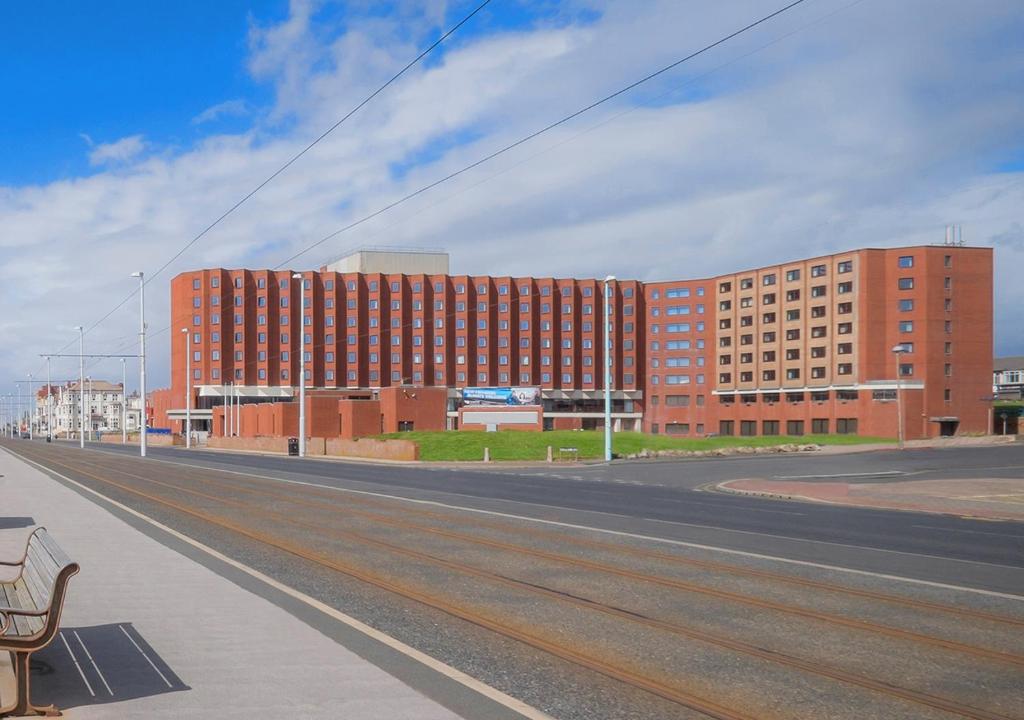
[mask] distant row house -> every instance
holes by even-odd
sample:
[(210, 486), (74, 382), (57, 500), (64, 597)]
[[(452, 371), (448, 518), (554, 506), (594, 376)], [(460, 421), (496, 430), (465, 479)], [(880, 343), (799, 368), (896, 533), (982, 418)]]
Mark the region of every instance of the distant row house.
[[(106, 432), (121, 432), (123, 424), (129, 433), (139, 429), (140, 403), (137, 394), (127, 398), (127, 405), (123, 386), (119, 383), (87, 378), (84, 382), (85, 419), (83, 423), (81, 408), (81, 390), (77, 381), (57, 386), (42, 387), (37, 394), (36, 400), (34, 424), (40, 434), (45, 434), (52, 413), (53, 435), (57, 437), (76, 437), (84, 425), (86, 432), (94, 435)], [(48, 408), (48, 394), (52, 406)]]

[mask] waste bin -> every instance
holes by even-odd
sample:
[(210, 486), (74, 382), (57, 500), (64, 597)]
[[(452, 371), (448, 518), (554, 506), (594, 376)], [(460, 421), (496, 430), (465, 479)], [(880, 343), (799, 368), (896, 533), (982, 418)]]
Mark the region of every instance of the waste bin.
[(288, 438), (288, 456), (299, 456), (299, 445), (298, 438)]
[(48, 435), (46, 439), (46, 442), (49, 443), (51, 442), (51, 437)]

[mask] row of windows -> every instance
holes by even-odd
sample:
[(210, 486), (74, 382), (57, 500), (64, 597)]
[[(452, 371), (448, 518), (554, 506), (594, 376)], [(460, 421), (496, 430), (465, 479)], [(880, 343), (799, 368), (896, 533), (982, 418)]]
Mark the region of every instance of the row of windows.
[[(853, 268), (852, 260), (838, 262), (836, 267), (837, 273), (844, 274), (852, 272)], [(825, 264), (819, 264), (811, 267), (810, 277), (824, 277), (827, 273), (827, 268)], [(801, 271), (798, 267), (785, 271), (786, 282), (793, 282), (799, 280), (801, 276)], [(769, 273), (762, 276), (762, 286), (771, 286), (776, 284), (777, 277), (775, 273)], [(739, 284), (739, 290), (751, 289), (755, 285), (752, 277), (740, 279)], [(724, 281), (719, 284), (719, 293), (732, 292), (732, 281)]]
[[(774, 363), (778, 361), (779, 354), (774, 350), (763, 350), (761, 354), (761, 363)], [(787, 348), (783, 354), (787, 361), (800, 360), (802, 352), (801, 348)], [(815, 346), (810, 349), (810, 358), (825, 358), (828, 349), (824, 346)], [(836, 346), (836, 353), (840, 355), (853, 354), (853, 343), (841, 343)], [(754, 353), (746, 352), (739, 355), (739, 364), (749, 364), (754, 362)], [(724, 354), (719, 357), (719, 364), (727, 365), (732, 363), (732, 354)], [(904, 352), (913, 353), (913, 343), (903, 343), (908, 349)]]
[[(735, 404), (738, 398), (740, 403), (745, 405), (761, 403), (770, 404), (780, 403), (784, 398), (787, 403), (802, 403), (808, 399), (812, 402), (826, 402), (832, 399), (832, 391), (826, 390), (814, 390), (809, 392), (801, 391), (774, 392), (770, 393), (723, 394), (718, 396), (719, 404), (727, 406)], [(856, 401), (859, 397), (859, 392), (855, 390), (836, 390), (834, 399), (838, 401)]]
[[(553, 289), (552, 285), (542, 285), (539, 290), (542, 297), (552, 296)], [(385, 285), (394, 293), (401, 292), (401, 282), (393, 281)], [(623, 298), (634, 298), (634, 287), (621, 287)], [(592, 297), (594, 293), (594, 286), (582, 286), (581, 290), (583, 297)], [(500, 284), (498, 288), (498, 295), (510, 295), (510, 285)], [(531, 294), (531, 285), (520, 285), (519, 296), (527, 296)], [(485, 284), (477, 284), (476, 289), (478, 295), (488, 294), (489, 285)], [(334, 279), (324, 279), (324, 291), (334, 291)], [(358, 284), (354, 279), (346, 282), (346, 289), (350, 292), (357, 291)], [(379, 288), (378, 280), (372, 280), (368, 282), (368, 292), (377, 292)], [(458, 283), (454, 285), (456, 294), (466, 294), (466, 283)], [(434, 292), (440, 294), (445, 291), (445, 283), (437, 281), (434, 285)], [(560, 296), (565, 297), (571, 296), (573, 287), (565, 286), (560, 289)], [(416, 280), (412, 285), (412, 293), (419, 293), (423, 291), (422, 283)], [(211, 288), (220, 288), (220, 276), (211, 276)], [(244, 282), (242, 277), (235, 277), (232, 282), (235, 288), (243, 288)], [(279, 289), (289, 289), (289, 278), (279, 279)], [(201, 278), (193, 278), (193, 290), (200, 290), (202, 286)], [(257, 288), (266, 289), (266, 278), (257, 278)], [(303, 279), (303, 288), (307, 290), (311, 289), (311, 279)], [(703, 289), (698, 293), (703, 295)]]
[[(853, 363), (839, 363), (836, 367), (836, 374), (842, 376), (848, 376), (853, 374)], [(810, 367), (810, 378), (815, 379), (823, 379), (827, 377), (827, 368), (823, 366)], [(778, 380), (777, 370), (762, 370), (761, 375), (761, 382), (773, 382)], [(799, 380), (801, 376), (801, 368), (788, 368), (784, 370), (785, 380)], [(738, 375), (740, 383), (749, 383), (754, 382), (754, 371), (740, 371)], [(733, 376), (732, 372), (721, 372), (718, 381), (722, 384), (731, 384)]]
[[(856, 418), (836, 418), (835, 423), (835, 434), (857, 434), (858, 422)], [(782, 426), (778, 420), (761, 420), (761, 436), (778, 436)], [(758, 422), (753, 420), (740, 420), (739, 424), (739, 435), (749, 437), (758, 435)], [(805, 434), (805, 422), (801, 420), (788, 420), (785, 424), (786, 435), (793, 436), (801, 436)], [(812, 434), (829, 434), (830, 422), (828, 418), (811, 419), (810, 428)], [(723, 436), (732, 436), (736, 434), (737, 422), (732, 420), (720, 420), (719, 425), (719, 434)]]
[[(815, 326), (810, 328), (810, 337), (816, 339), (827, 337), (827, 326)], [(783, 333), (786, 341), (800, 340), (802, 332), (800, 328), (790, 328)], [(766, 331), (762, 333), (761, 342), (766, 344), (775, 343), (779, 336), (775, 331)], [(846, 335), (853, 333), (853, 323), (838, 323), (836, 329), (838, 335)], [(754, 334), (744, 334), (739, 336), (739, 345), (752, 345), (754, 341)], [(724, 336), (719, 338), (719, 348), (733, 347), (733, 336)]]

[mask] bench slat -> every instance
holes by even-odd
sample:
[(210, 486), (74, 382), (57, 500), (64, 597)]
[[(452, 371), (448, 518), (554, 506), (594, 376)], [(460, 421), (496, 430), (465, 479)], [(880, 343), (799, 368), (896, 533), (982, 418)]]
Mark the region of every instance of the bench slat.
[(35, 609), (43, 609), (48, 607), (49, 603), (51, 588), (51, 584), (41, 575), (38, 567), (35, 563), (29, 562), (24, 566), (22, 577), (29, 593)]
[(70, 565), (73, 561), (70, 558), (44, 528), (37, 533), (35, 537), (42, 545), (53, 559), (54, 563), (60, 568)]
[[(49, 589), (53, 587), (53, 583), (61, 569), (55, 565), (49, 554), (40, 548), (30, 548), (21, 574), (32, 576), (33, 582), (29, 587), (38, 606), (44, 607), (49, 599)], [(46, 590), (40, 597), (35, 593), (39, 590)]]

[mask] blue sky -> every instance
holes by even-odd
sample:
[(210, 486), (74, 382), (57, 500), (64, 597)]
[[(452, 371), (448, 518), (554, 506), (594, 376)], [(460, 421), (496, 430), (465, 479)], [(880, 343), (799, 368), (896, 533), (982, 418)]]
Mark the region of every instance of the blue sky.
[(189, 144), (207, 129), (190, 125), (192, 117), (227, 98), (243, 97), (260, 106), (270, 101), (273, 89), (253, 81), (245, 68), (250, 17), (262, 23), (278, 21), (288, 14), (285, 1), (254, 3), (231, 0), (152, 3), (121, 0), (91, 4), (67, 1), (54, 3), (10, 3), (5, 5), (0, 30), (0, 73), (4, 106), (14, 111), (0, 112), (0, 184), (41, 183), (90, 172), (83, 133), (101, 144), (141, 132), (159, 143), (173, 145)]
[[(645, 280), (697, 277), (855, 247), (941, 242), (946, 223), (961, 223), (968, 243), (996, 248), (996, 353), (1024, 355), (1024, 286), (1016, 277), (1024, 262), (1024, 8), (1018, 0), (935, 4), (932, 0), (814, 0), (638, 90), (303, 255), (296, 268), (312, 267), (354, 245), (385, 244), (448, 248), (455, 272), (604, 277), (608, 273)], [(140, 3), (114, 0), (104, 3), (7, 3), (0, 12), (0, 301), (22, 311), (0, 315), (0, 336), (26, 339), (0, 345), (0, 385), (72, 338), (71, 326), (96, 322), (131, 290), (130, 271), (155, 271), (193, 236), (424, 48), (476, 3), (436, 0)], [(780, 7), (778, 0), (495, 0), (436, 54), (396, 83), (158, 276), (147, 294), (154, 329), (167, 317), (167, 281), (179, 271), (208, 266), (274, 267), (315, 240)], [(88, 347), (115, 351), (134, 337), (137, 318), (131, 302), (87, 336)], [(153, 338), (153, 373), (159, 385), (167, 365), (166, 336)]]
[[(243, 130), (273, 105), (274, 85), (254, 79), (247, 68), (250, 28), (273, 26), (289, 17), (289, 4), (284, 0), (228, 0), (155, 3), (114, 0), (96, 5), (66, 0), (54, 3), (14, 3), (4, 6), (0, 31), (0, 71), (3, 105), (13, 111), (0, 113), (0, 185), (38, 184), (95, 172), (88, 159), (89, 139), (98, 145), (141, 133), (151, 142), (173, 150), (188, 147), (209, 134)], [(491, 32), (526, 28), (538, 22), (566, 23), (595, 17), (592, 12), (570, 12), (553, 2), (532, 3), (506, 0), (484, 10), (450, 45), (457, 46)], [(317, 33), (322, 39), (344, 31), (348, 21), (401, 15), (392, 2), (326, 3), (316, 8), (314, 17)], [(192, 122), (207, 108), (233, 101), (241, 101), (211, 122)], [(411, 22), (399, 30), (414, 43), (424, 40), (417, 31), (429, 27), (436, 37), (437, 28)], [(449, 21), (478, 3), (450, 3), (445, 14)], [(448, 47), (442, 47), (425, 64), (440, 64)]]

